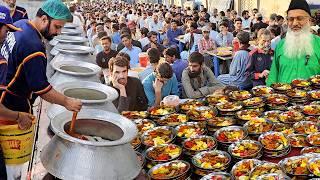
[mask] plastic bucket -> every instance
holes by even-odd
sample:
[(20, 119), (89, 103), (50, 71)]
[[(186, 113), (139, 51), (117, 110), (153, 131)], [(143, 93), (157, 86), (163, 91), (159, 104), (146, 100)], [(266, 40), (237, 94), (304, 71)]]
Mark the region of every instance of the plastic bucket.
[(33, 121), (31, 128), (27, 130), (20, 130), (17, 123), (15, 122), (13, 123), (9, 121), (5, 121), (1, 120), (0, 123), (0, 143), (5, 161), (6, 164), (22, 164), (30, 160), (33, 146), (35, 121), (34, 123)]

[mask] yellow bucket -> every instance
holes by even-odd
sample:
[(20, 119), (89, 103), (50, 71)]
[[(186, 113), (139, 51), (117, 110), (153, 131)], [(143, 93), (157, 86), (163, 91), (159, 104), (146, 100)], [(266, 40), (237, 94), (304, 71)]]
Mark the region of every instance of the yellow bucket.
[(33, 146), (34, 136), (34, 132), (35, 122), (33, 122), (31, 128), (27, 130), (20, 130), (17, 124), (9, 125), (1, 125), (0, 123), (0, 145), (1, 145), (6, 165), (7, 164), (22, 164), (30, 160), (31, 155)]

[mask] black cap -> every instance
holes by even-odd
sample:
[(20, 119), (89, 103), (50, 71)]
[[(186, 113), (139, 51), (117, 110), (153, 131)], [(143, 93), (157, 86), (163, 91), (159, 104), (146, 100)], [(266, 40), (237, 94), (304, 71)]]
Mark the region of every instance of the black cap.
[(311, 13), (310, 8), (307, 2), (305, 1), (307, 0), (292, 0), (290, 4), (287, 12), (289, 12), (291, 10), (300, 9), (306, 11), (311, 17)]

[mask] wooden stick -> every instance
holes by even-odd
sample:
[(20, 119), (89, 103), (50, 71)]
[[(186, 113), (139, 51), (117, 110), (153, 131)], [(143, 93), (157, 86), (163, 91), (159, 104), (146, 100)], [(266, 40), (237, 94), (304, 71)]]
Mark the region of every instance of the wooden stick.
[(74, 134), (75, 124), (78, 112), (73, 112), (73, 114), (71, 124), (69, 129), (69, 133), (72, 134)]

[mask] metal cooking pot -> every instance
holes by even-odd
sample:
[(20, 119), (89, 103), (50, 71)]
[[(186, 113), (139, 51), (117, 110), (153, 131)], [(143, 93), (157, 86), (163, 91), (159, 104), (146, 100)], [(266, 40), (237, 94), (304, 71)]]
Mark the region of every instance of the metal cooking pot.
[(83, 55), (87, 55), (94, 52), (95, 49), (91, 47), (87, 46), (74, 45), (66, 44), (61, 44), (59, 43), (55, 46), (54, 46), (50, 52), (50, 54), (52, 54), (54, 56), (58, 55), (59, 53), (66, 54)]
[(81, 36), (82, 32), (82, 30), (78, 28), (73, 29), (63, 28), (62, 27), (61, 34), (65, 35), (76, 36)]
[(94, 64), (85, 62), (68, 60), (64, 60), (66, 61), (51, 61), (51, 65), (56, 71), (54, 75), (50, 78), (49, 82), (55, 87), (56, 85), (74, 81), (86, 81), (99, 82), (98, 73), (100, 72), (101, 68), (98, 66)]
[[(112, 101), (113, 101), (118, 98), (118, 92), (113, 88), (109, 86), (99, 83), (84, 81), (73, 81), (75, 82), (71, 82), (60, 84), (55, 88), (57, 91), (67, 96), (72, 97), (70, 94), (71, 93), (67, 94), (69, 90), (86, 89), (93, 90), (98, 92), (104, 95), (105, 96), (98, 99), (92, 99), (90, 100), (79, 97), (75, 97), (75, 94), (73, 94), (75, 98), (81, 99), (83, 105), (82, 109), (98, 109), (106, 111), (117, 112), (117, 110), (113, 104)], [(50, 120), (54, 119), (58, 114), (66, 110), (64, 107), (56, 104), (52, 104), (49, 108), (47, 114)], [(89, 92), (86, 93), (87, 97), (90, 96)], [(76, 92), (74, 91), (74, 93), (78, 93)]]
[(64, 44), (68, 44), (81, 45), (85, 45), (86, 42), (88, 42), (88, 39), (84, 37), (73, 36), (63, 35), (57, 35), (59, 36), (55, 36), (54, 39), (49, 42), (49, 43), (51, 46), (55, 46), (59, 43)]
[(89, 135), (95, 138), (89, 138), (98, 141), (87, 141), (72, 137), (66, 133), (70, 126), (72, 116), (72, 112), (64, 112), (55, 117), (51, 122), (51, 125), (55, 135), (43, 149), (40, 155), (41, 161), (46, 170), (52, 175), (61, 179), (76, 180), (100, 180), (104, 179), (117, 180), (128, 180), (137, 177), (141, 169), (136, 154), (132, 148), (130, 142), (134, 139), (137, 134), (137, 129), (135, 123), (120, 115), (100, 110), (84, 109), (78, 113), (75, 129), (76, 132), (83, 135)]

